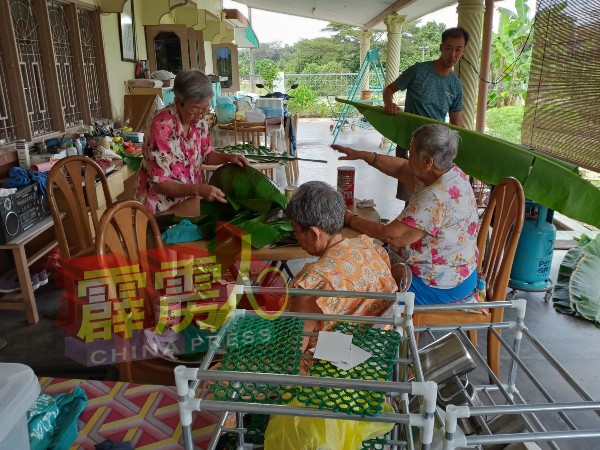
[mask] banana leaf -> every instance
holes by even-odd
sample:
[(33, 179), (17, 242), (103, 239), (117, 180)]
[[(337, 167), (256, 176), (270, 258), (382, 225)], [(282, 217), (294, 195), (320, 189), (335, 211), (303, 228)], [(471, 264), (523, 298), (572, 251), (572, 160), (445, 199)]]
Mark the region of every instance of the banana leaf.
[[(283, 208), (287, 205), (287, 199), (281, 192), (275, 183), (259, 171), (249, 166), (242, 167), (232, 164), (225, 164), (218, 168), (211, 177), (209, 184), (218, 187), (224, 192), (226, 196), (236, 199), (267, 199)], [(201, 202), (201, 214), (205, 214), (203, 208), (212, 202)]]
[(249, 220), (237, 225), (237, 226), (251, 235), (251, 244), (253, 248), (261, 248), (271, 243), (279, 237), (279, 232), (272, 226), (261, 223), (255, 220)]
[[(470, 130), (446, 124), (460, 133), (462, 141), (455, 162), (464, 172), (487, 183), (498, 184), (501, 179), (511, 176), (519, 180), (523, 186), (526, 197), (579, 221), (600, 227), (600, 190), (591, 183), (579, 176), (573, 165), (551, 158), (510, 142)], [(336, 99), (340, 102), (347, 103), (358, 109), (373, 127), (383, 135), (403, 148), (409, 148), (412, 132), (421, 126), (433, 123), (442, 123), (435, 120), (403, 112), (393, 115), (386, 114), (381, 107), (353, 102), (343, 99)]]
[(578, 313), (585, 318), (593, 322), (600, 327), (600, 277), (597, 276), (600, 272), (600, 256), (595, 255), (587, 252), (578, 263), (574, 271), (569, 284), (569, 290), (572, 308), (576, 309)]
[(584, 234), (579, 239), (577, 245), (569, 249), (565, 255), (559, 267), (557, 278), (553, 291), (553, 305), (555, 310), (560, 313), (575, 316), (580, 316), (572, 305), (570, 297), (569, 284), (573, 273), (578, 263), (585, 254), (584, 247), (590, 242), (590, 238)]
[[(570, 305), (571, 309), (575, 311), (584, 318), (594, 322), (596, 326), (600, 327), (600, 279), (598, 275), (600, 272), (600, 234), (597, 237), (584, 245), (580, 244), (582, 256), (577, 260), (568, 284)], [(568, 265), (578, 255), (574, 254), (567, 262)]]
[[(290, 222), (281, 220), (281, 211), (287, 204), (287, 199), (270, 179), (260, 172), (253, 168), (248, 166), (244, 168), (227, 163), (216, 170), (210, 180), (210, 184), (219, 188), (224, 192), (228, 200), (227, 204), (216, 202), (201, 202), (201, 214), (205, 218), (200, 226), (201, 233), (209, 238), (214, 238), (216, 231), (216, 223), (220, 221), (226, 221), (250, 234), (252, 246), (256, 248), (264, 247), (293, 232)], [(214, 248), (214, 242), (210, 242), (209, 249)], [(273, 217), (277, 219), (272, 223), (267, 223)]]

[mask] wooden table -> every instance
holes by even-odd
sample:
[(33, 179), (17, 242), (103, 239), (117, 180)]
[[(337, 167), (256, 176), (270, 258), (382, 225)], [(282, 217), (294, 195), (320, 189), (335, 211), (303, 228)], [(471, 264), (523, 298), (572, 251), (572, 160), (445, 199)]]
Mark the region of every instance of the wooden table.
[[(285, 139), (285, 132), (282, 118), (281, 123), (275, 124), (271, 124), (267, 123), (266, 128), (266, 132), (268, 143), (265, 143), (265, 146), (276, 152), (287, 153), (287, 147)], [(234, 123), (228, 124), (219, 124), (212, 128), (210, 132), (211, 138), (211, 143), (215, 148), (238, 144), (235, 141), (235, 136)]]
[[(0, 309), (9, 310), (26, 310), (28, 324), (34, 324), (38, 322), (39, 318), (29, 270), (29, 267), (45, 255), (58, 244), (55, 237), (28, 258), (26, 251), (26, 245), (41, 234), (53, 227), (53, 218), (50, 216), (45, 219), (11, 241), (0, 245), (0, 250), (11, 250), (13, 255), (19, 282), (21, 289), (21, 293), (9, 294), (2, 295), (3, 300), (0, 304)], [(16, 298), (21, 298), (22, 302), (8, 301), (4, 301), (4, 299), (14, 300)]]

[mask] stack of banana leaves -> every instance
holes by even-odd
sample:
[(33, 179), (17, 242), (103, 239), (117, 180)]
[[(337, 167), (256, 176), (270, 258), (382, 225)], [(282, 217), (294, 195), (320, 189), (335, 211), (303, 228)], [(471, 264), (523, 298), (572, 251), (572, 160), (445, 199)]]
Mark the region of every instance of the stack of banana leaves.
[[(498, 184), (501, 179), (511, 176), (519, 180), (523, 187), (526, 197), (574, 219), (600, 227), (600, 189), (580, 176), (577, 167), (575, 166), (515, 144), (477, 132), (449, 125), (460, 133), (462, 142), (455, 163), (466, 173), (489, 184)], [(358, 109), (372, 126), (384, 136), (403, 148), (409, 148), (412, 132), (421, 126), (433, 123), (442, 123), (435, 120), (403, 112), (395, 115), (387, 115), (381, 107), (352, 102), (342, 99), (336, 99), (340, 102), (350, 104)]]
[(553, 301), (555, 310), (564, 314), (582, 317), (593, 322), (596, 326), (600, 328), (600, 279), (598, 275), (600, 271), (600, 234), (593, 240), (582, 234), (577, 245), (571, 248), (566, 254), (561, 263), (553, 293)]
[(258, 163), (274, 163), (287, 164), (287, 162), (295, 160), (323, 163), (327, 163), (327, 160), (317, 160), (293, 157), (277, 152), (271, 150), (264, 146), (256, 146), (251, 143), (244, 143), (230, 146), (215, 148), (215, 151), (223, 153), (236, 153), (245, 156), (248, 161)]
[(214, 250), (214, 242), (217, 222), (227, 222), (250, 234), (252, 247), (259, 248), (266, 246), (288, 245), (297, 244), (290, 221), (284, 217), (283, 210), (287, 204), (287, 199), (281, 192), (276, 184), (266, 176), (257, 170), (249, 166), (241, 167), (231, 164), (226, 164), (214, 171), (209, 183), (223, 191), (229, 203), (201, 201), (201, 216), (198, 222), (202, 235), (207, 239), (212, 239), (209, 249)]

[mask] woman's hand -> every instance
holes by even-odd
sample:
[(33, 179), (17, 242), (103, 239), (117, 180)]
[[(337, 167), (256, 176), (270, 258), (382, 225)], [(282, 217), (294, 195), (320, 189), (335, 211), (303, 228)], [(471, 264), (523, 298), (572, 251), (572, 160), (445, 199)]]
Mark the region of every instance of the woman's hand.
[(353, 149), (349, 147), (342, 146), (340, 145), (334, 144), (330, 146), (332, 147), (331, 148), (337, 151), (346, 155), (337, 159), (342, 160), (361, 160), (362, 158), (360, 154), (363, 152), (361, 152)]
[(228, 203), (224, 193), (217, 187), (206, 184), (197, 184), (197, 195), (205, 200), (210, 201), (217, 201), (223, 203)]
[(346, 226), (350, 226), (350, 223), (352, 219), (355, 215), (352, 211), (348, 210), (346, 210), (344, 214), (344, 225)]
[(410, 269), (407, 264), (403, 263), (392, 265), (391, 269), (391, 273), (397, 284), (400, 292), (406, 292), (410, 286), (412, 282), (412, 273)]
[(231, 163), (242, 167), (250, 165), (248, 161), (243, 155), (231, 153), (229, 154), (225, 154), (227, 163)]

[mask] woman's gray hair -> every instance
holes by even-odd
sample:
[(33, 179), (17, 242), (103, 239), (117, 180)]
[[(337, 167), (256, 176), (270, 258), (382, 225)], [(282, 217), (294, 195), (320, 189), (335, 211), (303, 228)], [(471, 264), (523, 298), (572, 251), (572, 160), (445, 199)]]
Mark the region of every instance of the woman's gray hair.
[(458, 152), (458, 148), (460, 141), (460, 137), (459, 133), (442, 124), (432, 124), (419, 127), (412, 135), (412, 140), (420, 158), (424, 158), (427, 155), (433, 158), (434, 166), (441, 171), (451, 167)]
[(298, 224), (304, 232), (313, 226), (318, 228), (331, 235), (340, 233), (344, 225), (344, 215), (346, 207), (341, 193), (325, 182), (317, 181), (311, 181), (303, 184), (296, 190), (289, 201), (285, 212), (287, 216)]
[(183, 70), (175, 77), (173, 90), (176, 98), (184, 105), (188, 100), (193, 99), (203, 100), (213, 98), (214, 93), (211, 81), (201, 70)]

